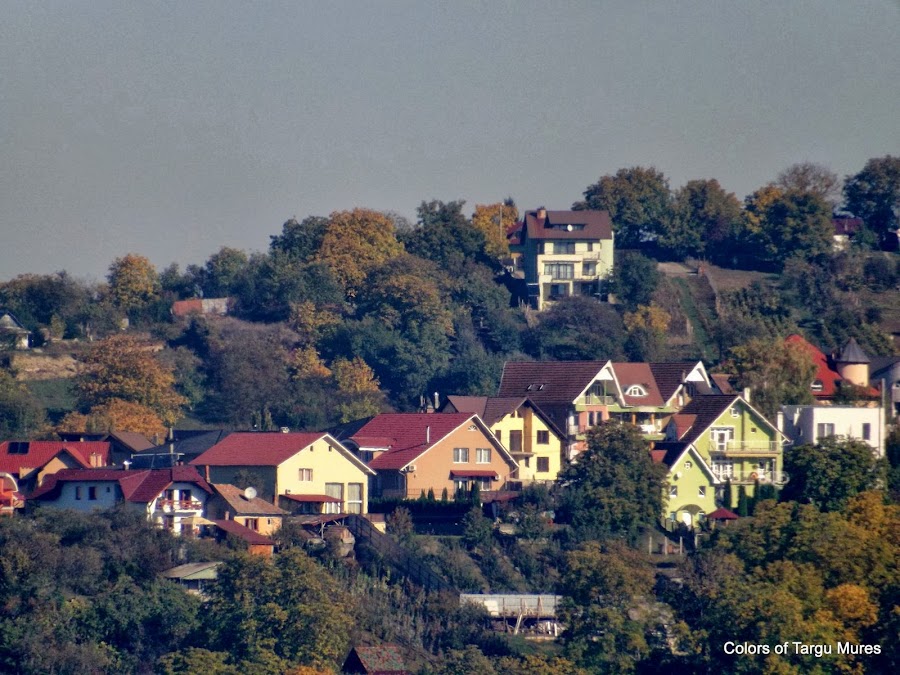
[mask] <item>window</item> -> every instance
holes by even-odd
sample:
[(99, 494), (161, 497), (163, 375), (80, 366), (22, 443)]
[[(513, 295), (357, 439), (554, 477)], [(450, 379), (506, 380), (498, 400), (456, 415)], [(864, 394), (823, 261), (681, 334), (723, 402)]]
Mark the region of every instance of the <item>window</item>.
[(544, 268), (544, 274), (550, 276), (554, 279), (574, 279), (574, 263), (545, 263)]
[(498, 441), (498, 442), (502, 443), (502, 430), (498, 429), (494, 432), (495, 437)]
[(734, 427), (714, 427), (710, 429), (710, 435), (715, 451), (722, 452), (727, 451), (728, 443), (734, 439)]
[(734, 474), (734, 465), (732, 461), (713, 461), (712, 468), (714, 475), (721, 480), (730, 479)]
[(82, 487), (80, 486), (75, 486), (75, 499), (78, 500), (82, 500)]
[(569, 294), (569, 288), (567, 284), (550, 284), (550, 293), (549, 297), (552, 299), (557, 299), (563, 297), (567, 297)]
[(254, 531), (259, 531), (259, 522), (258, 518), (245, 518), (245, 527)]
[(625, 395), (638, 397), (642, 397), (647, 395), (647, 391), (639, 385), (632, 385), (625, 390)]
[(822, 392), (824, 388), (822, 380), (815, 380), (811, 385), (811, 391), (817, 393)]
[(704, 486), (699, 486), (698, 489), (698, 497), (703, 498), (706, 496), (706, 487)]
[(165, 492), (165, 499), (169, 501), (174, 501), (175, 499), (175, 490), (173, 489), (167, 489)]
[(362, 514), (363, 492), (363, 487), (362, 483), (348, 483), (347, 508), (347, 513)]
[(329, 502), (325, 504), (325, 513), (333, 514), (338, 513), (343, 513), (343, 484), (337, 483), (325, 483), (325, 494), (329, 497), (335, 498), (339, 500), (338, 502)]
[(468, 491), (469, 485), (469, 481), (466, 479), (454, 479), (454, 488), (456, 493), (464, 493)]
[(309, 468), (300, 468), (298, 471), (298, 477), (299, 481), (307, 482), (311, 482), (313, 479), (313, 469)]
[(549, 430), (537, 430), (537, 444), (544, 445), (549, 445)]
[(669, 516), (669, 520), (673, 522), (675, 522), (677, 518), (677, 513), (675, 512), (670, 512)]
[(97, 488), (94, 486), (89, 486), (88, 489), (88, 500), (97, 500)]
[(453, 463), (467, 463), (469, 460), (469, 448), (453, 448)]
[(184, 489), (180, 491), (180, 500), (189, 502), (192, 501), (192, 495), (190, 489)]
[(594, 249), (594, 243), (592, 242), (587, 242), (587, 250), (588, 252), (592, 252)]
[(523, 461), (524, 463), (524, 467), (526, 468), (530, 468), (530, 457), (528, 457), (526, 456)]
[(678, 487), (676, 486), (671, 486), (669, 490), (669, 498), (673, 498), (678, 496)]
[(549, 458), (545, 457), (537, 457), (537, 472), (546, 473), (550, 471)]
[(512, 430), (509, 434), (509, 448), (510, 452), (517, 453), (522, 452), (522, 436), (523, 432), (519, 430)]
[(476, 448), (476, 463), (481, 464), (489, 464), (491, 461), (491, 448)]
[(584, 262), (582, 269), (582, 276), (595, 276), (597, 272), (596, 271), (596, 262)]
[(730, 408), (730, 416), (733, 418), (738, 418), (739, 416), (739, 412), (736, 406), (734, 406)]
[(834, 436), (835, 432), (835, 425), (832, 423), (817, 423), (817, 430), (816, 439), (819, 440), (830, 436)]
[(592, 428), (593, 427), (595, 426), (595, 413), (593, 412), (589, 412), (588, 415), (588, 426)]
[(867, 441), (871, 439), (871, 423), (862, 423), (862, 436), (863, 440), (867, 440)]
[(693, 465), (691, 461), (685, 461), (683, 466), (684, 466), (685, 469), (692, 469)]
[(558, 241), (554, 243), (554, 254), (575, 254), (575, 241)]

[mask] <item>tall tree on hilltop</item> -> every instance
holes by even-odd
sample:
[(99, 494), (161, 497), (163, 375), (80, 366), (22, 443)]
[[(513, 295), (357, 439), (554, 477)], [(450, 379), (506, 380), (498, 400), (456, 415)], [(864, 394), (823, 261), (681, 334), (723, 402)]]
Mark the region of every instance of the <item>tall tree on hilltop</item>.
[(417, 210), (418, 219), (416, 228), (403, 234), (402, 239), (408, 251), (418, 256), (435, 262), (444, 272), (457, 277), (465, 276), (475, 263), (489, 266), (494, 263), (486, 251), (486, 243), (485, 234), (471, 223), (461, 211), (466, 202), (462, 200), (447, 202), (433, 200), (429, 202), (422, 202)]
[(148, 305), (159, 298), (160, 284), (156, 270), (146, 257), (130, 253), (113, 261), (109, 268), (108, 279), (111, 295), (115, 304), (127, 314), (132, 315), (146, 309)]
[(853, 214), (863, 219), (867, 227), (883, 239), (889, 230), (897, 227), (900, 222), (900, 156), (888, 156), (870, 159), (859, 173), (847, 177), (844, 186), (845, 206)]
[(659, 238), (659, 248), (669, 251), (678, 259), (691, 256), (705, 257), (715, 261), (730, 262), (741, 229), (741, 204), (734, 194), (726, 192), (715, 179), (709, 180), (693, 180), (677, 190), (674, 198), (673, 217), (665, 223)]
[(597, 183), (588, 186), (584, 193), (584, 200), (574, 203), (572, 208), (578, 210), (605, 210), (609, 212), (615, 232), (617, 248), (640, 248), (658, 236), (672, 217), (672, 201), (668, 183), (663, 173), (652, 167), (638, 167), (619, 169), (616, 174), (602, 176)]
[(841, 181), (837, 174), (824, 165), (808, 162), (804, 162), (792, 165), (778, 175), (776, 185), (785, 191), (795, 191), (815, 194), (827, 203), (833, 208), (838, 205), (841, 192)]

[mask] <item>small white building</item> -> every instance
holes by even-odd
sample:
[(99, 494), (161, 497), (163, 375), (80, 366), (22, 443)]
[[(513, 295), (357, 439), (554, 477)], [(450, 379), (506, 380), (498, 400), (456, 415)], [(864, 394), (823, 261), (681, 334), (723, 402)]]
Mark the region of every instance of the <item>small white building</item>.
[(884, 412), (882, 407), (863, 407), (847, 405), (786, 405), (781, 408), (781, 429), (794, 445), (814, 444), (826, 437), (831, 436), (862, 441), (871, 446), (879, 458), (884, 457), (885, 451), (885, 435)]

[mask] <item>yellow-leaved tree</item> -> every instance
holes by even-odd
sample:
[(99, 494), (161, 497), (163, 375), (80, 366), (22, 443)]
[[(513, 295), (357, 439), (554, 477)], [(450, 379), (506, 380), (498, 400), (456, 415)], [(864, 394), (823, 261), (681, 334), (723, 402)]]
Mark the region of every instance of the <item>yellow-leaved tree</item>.
[(160, 287), (159, 275), (150, 261), (145, 257), (131, 253), (116, 259), (110, 266), (107, 278), (114, 304), (126, 312), (138, 311), (144, 308), (159, 297)]
[(494, 204), (482, 205), (476, 205), (472, 220), (472, 224), (485, 235), (485, 252), (492, 258), (499, 259), (509, 254), (508, 240), (506, 234), (508, 228), (518, 220), (518, 210), (514, 203), (499, 202)]
[(384, 402), (384, 397), (379, 387), (379, 382), (371, 368), (359, 357), (355, 357), (351, 360), (340, 358), (334, 360), (331, 368), (340, 396), (339, 408), (342, 422), (347, 422), (375, 415), (381, 412)]
[(115, 431), (128, 431), (140, 433), (150, 440), (156, 438), (158, 442), (165, 437), (166, 428), (161, 418), (149, 407), (130, 401), (114, 398), (103, 404), (92, 407), (87, 414), (76, 412), (70, 413), (63, 418), (57, 427), (62, 431), (93, 433), (107, 433)]

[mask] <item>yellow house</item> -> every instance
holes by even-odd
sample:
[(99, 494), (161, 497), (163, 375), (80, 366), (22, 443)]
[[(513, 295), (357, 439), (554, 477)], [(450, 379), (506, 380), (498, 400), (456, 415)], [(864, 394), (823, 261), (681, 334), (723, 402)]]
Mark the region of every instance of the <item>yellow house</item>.
[(266, 433), (233, 433), (190, 462), (213, 483), (234, 484), (239, 478), (245, 483), (248, 477), (260, 485), (253, 485), (259, 497), (283, 507), (310, 513), (368, 513), (368, 481), (375, 473), (334, 437), (325, 433)]
[(441, 410), (442, 413), (465, 412), (478, 414), (492, 430), (495, 436), (510, 452), (518, 464), (518, 481), (523, 485), (556, 481), (562, 467), (566, 444), (565, 435), (553, 422), (529, 397), (500, 397), (450, 396)]
[(719, 482), (711, 469), (694, 447), (678, 443), (660, 443), (650, 452), (655, 462), (662, 463), (668, 468), (667, 485), (664, 489), (663, 525), (668, 529), (673, 529), (680, 524), (692, 528), (716, 509), (716, 488)]

